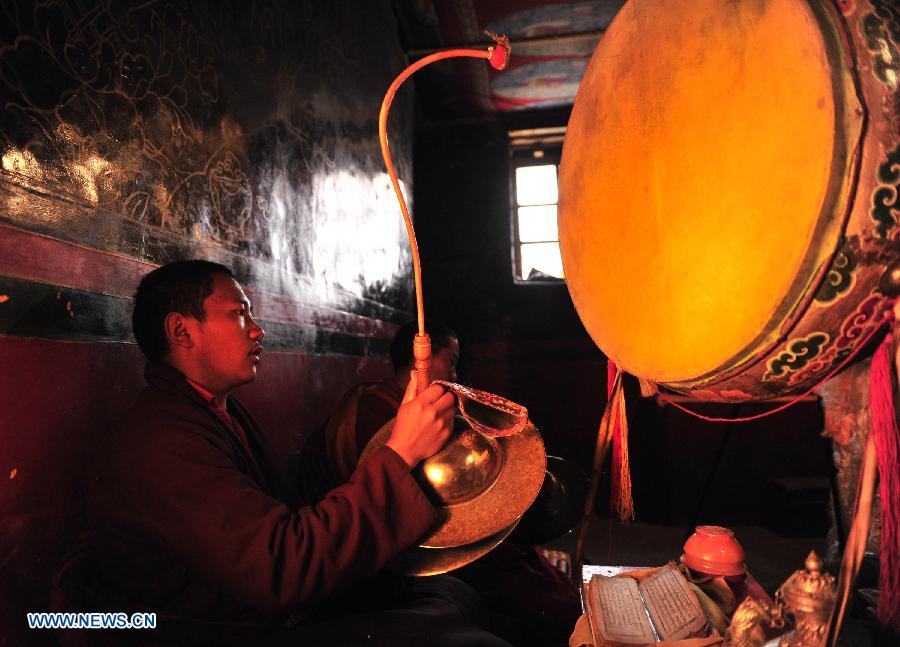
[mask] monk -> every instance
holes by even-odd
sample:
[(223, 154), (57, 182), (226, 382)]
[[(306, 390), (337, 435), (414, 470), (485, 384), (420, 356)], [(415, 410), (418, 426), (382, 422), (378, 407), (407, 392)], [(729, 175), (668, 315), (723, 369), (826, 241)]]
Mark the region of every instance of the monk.
[(87, 501), (105, 608), (158, 612), (161, 636), (171, 640), (190, 633), (190, 644), (508, 645), (479, 626), (477, 595), (454, 578), (425, 583), (379, 574), (385, 564), (418, 541), (437, 521), (438, 514), (409, 471), (441, 448), (451, 432), (454, 396), (435, 384), (416, 396), (411, 388), (403, 393), (394, 430), (386, 445), (356, 466), (346, 481), (319, 501), (304, 501), (275, 461), (265, 434), (231, 392), (254, 379), (264, 363), (264, 332), (254, 319), (252, 305), (231, 271), (223, 265), (197, 260), (167, 264), (144, 277), (135, 296), (133, 320), (135, 339), (147, 358), (147, 386), (126, 416), (103, 442), (89, 484)]

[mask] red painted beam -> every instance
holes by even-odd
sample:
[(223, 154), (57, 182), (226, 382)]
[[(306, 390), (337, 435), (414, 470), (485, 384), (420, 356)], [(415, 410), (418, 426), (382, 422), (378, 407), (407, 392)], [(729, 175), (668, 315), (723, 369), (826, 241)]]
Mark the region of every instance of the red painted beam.
[[(132, 297), (142, 276), (158, 265), (60, 240), (0, 224), (0, 274), (121, 297)], [(287, 296), (250, 290), (249, 295), (254, 302), (256, 312), (262, 319), (311, 324), (326, 330), (390, 339), (398, 327), (394, 324), (322, 307), (313, 306)]]

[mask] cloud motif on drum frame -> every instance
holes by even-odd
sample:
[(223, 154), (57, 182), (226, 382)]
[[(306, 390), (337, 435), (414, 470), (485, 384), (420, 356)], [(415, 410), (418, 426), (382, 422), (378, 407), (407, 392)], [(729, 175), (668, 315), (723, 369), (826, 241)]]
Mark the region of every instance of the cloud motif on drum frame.
[(873, 193), (871, 217), (877, 222), (876, 229), (880, 238), (886, 238), (889, 231), (896, 226), (896, 219), (892, 212), (900, 211), (900, 144), (888, 154), (885, 161), (879, 166), (878, 175), (879, 182), (888, 186), (881, 186)]
[(877, 78), (886, 85), (889, 91), (896, 92), (900, 83), (900, 47), (900, 13), (893, 2), (886, 0), (872, 0), (871, 3), (874, 13), (866, 14), (862, 19), (861, 23), (862, 31), (865, 35), (866, 46), (873, 58), (873, 70)]
[(849, 291), (854, 282), (854, 271), (857, 267), (857, 263), (846, 242), (837, 253), (822, 284), (814, 297), (816, 302), (827, 304), (832, 302), (839, 296)]
[(803, 337), (788, 342), (787, 349), (771, 359), (768, 363), (768, 370), (762, 378), (764, 382), (774, 380), (801, 369), (820, 354), (825, 346), (830, 340), (830, 336), (824, 332), (815, 332)]

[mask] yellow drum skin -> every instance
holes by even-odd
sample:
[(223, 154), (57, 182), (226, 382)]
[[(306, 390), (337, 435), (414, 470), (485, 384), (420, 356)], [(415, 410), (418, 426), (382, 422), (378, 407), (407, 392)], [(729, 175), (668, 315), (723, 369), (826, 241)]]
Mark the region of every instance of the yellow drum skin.
[(559, 233), (565, 275), (575, 307), (596, 344), (624, 370), (703, 399), (737, 401), (770, 397), (807, 388), (848, 355), (862, 336), (880, 321), (888, 300), (876, 290), (885, 266), (897, 257), (898, 120), (897, 57), (890, 59), (891, 48), (897, 49), (896, 21), (879, 15), (879, 1), (835, 4), (821, 0), (691, 0), (632, 0), (625, 5), (599, 43), (581, 85), (568, 127), (560, 170)]

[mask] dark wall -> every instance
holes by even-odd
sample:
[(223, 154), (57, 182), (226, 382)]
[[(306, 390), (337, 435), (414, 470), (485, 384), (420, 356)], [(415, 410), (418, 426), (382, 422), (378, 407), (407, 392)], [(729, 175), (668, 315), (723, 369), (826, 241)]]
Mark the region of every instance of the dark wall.
[[(636, 381), (630, 381), (627, 391), (629, 411), (629, 440), (635, 508), (638, 520), (677, 525), (688, 529), (698, 524), (731, 525), (764, 525), (776, 531), (823, 536), (827, 525), (826, 506), (829, 489), (828, 443), (822, 436), (823, 422), (821, 405), (816, 398), (809, 398), (778, 414), (745, 423), (709, 422), (697, 419), (668, 404), (661, 406), (656, 400), (640, 398)], [(695, 402), (689, 399), (679, 399), (680, 404), (704, 416), (730, 419), (761, 414), (784, 402), (732, 404)]]
[[(37, 2), (3, 0), (0, 11), (0, 465), (0, 644), (24, 644), (42, 637), (23, 633), (24, 611), (46, 609), (50, 574), (83, 525), (77, 495), (79, 474), (103, 432), (135, 396), (142, 383), (143, 362), (130, 334), (130, 300), (140, 276), (159, 264), (179, 258), (202, 257), (229, 264), (249, 290), (268, 338), (258, 380), (241, 392), (284, 456), (301, 436), (320, 424), (346, 386), (384, 371), (386, 343), (411, 306), (411, 262), (402, 222), (380, 157), (376, 119), (384, 90), (405, 64), (390, 2), (294, 2), (290, 0)], [(394, 101), (391, 129), (394, 160), (406, 189), (411, 191), (411, 93)]]

